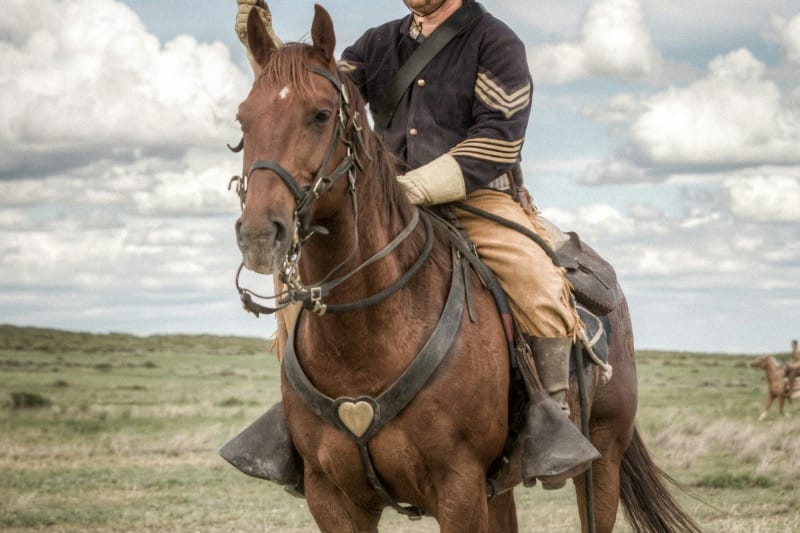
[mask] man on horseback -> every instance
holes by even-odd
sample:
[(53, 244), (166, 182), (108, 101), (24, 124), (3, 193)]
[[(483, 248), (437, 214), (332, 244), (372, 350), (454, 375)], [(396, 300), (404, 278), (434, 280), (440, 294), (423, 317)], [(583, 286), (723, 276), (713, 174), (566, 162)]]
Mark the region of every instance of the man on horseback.
[[(411, 13), (405, 17), (371, 29), (343, 52), (338, 68), (357, 84), (371, 109), (377, 130), (382, 132), (383, 141), (406, 169), (397, 178), (414, 204), (429, 206), (456, 202), (507, 219), (548, 240), (549, 236), (513, 171), (518, 165), (531, 106), (532, 84), (523, 43), (511, 29), (470, 0), (403, 0)], [(539, 479), (545, 488), (560, 488), (566, 480), (585, 471), (600, 455), (570, 422), (566, 394), (569, 387), (569, 357), (580, 323), (570, 297), (570, 287), (562, 269), (555, 266), (543, 249), (523, 234), (463, 209), (452, 210), (485, 264), (492, 269), (506, 293), (515, 319), (532, 351), (539, 380), (550, 397), (529, 386), (525, 429), (521, 439), (523, 480), (528, 485)], [(394, 81), (412, 55), (440, 27), (453, 33), (393, 102), (387, 95), (395, 92)], [(250, 9), (257, 8), (271, 35), (271, 16), (259, 0), (238, 0), (236, 32), (247, 47), (246, 22)], [(458, 27), (447, 26), (447, 21), (460, 16)], [(280, 318), (291, 326), (291, 315)], [(476, 14), (464, 17), (466, 10)]]
[(800, 371), (800, 348), (797, 340), (791, 340), (792, 356), (791, 360), (786, 364), (785, 371), (785, 376), (787, 379), (787, 394), (791, 395), (794, 390), (795, 381)]

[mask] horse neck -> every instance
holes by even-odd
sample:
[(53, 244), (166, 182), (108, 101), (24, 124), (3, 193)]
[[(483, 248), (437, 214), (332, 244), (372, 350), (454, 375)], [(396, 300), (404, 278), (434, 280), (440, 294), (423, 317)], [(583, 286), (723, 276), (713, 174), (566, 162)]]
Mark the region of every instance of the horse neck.
[[(317, 282), (344, 264), (340, 271), (335, 274), (335, 278), (345, 276), (384, 249), (409, 223), (410, 211), (393, 204), (394, 196), (385, 194), (383, 189), (384, 177), (379, 174), (376, 165), (370, 165), (364, 173), (356, 177), (356, 198), (354, 207), (350, 194), (337, 211), (336, 216), (326, 222), (326, 226), (330, 233), (326, 236), (315, 236), (304, 248), (301, 270), (304, 281)], [(386, 256), (355, 274), (332, 292), (330, 303), (346, 303), (360, 300), (380, 291), (400, 276), (405, 268), (405, 257), (409, 256), (409, 246), (413, 247), (413, 238), (400, 244)], [(415, 231), (422, 231), (419, 226)]]
[(765, 373), (768, 380), (782, 380), (783, 376), (778, 364), (776, 360), (772, 356), (765, 359), (764, 369)]
[[(299, 353), (303, 366), (321, 389), (332, 392), (354, 388), (367, 393), (378, 393), (394, 380), (410, 362), (418, 349), (419, 334), (405, 317), (427, 318), (428, 309), (412, 309), (415, 300), (410, 295), (420, 292), (418, 284), (436, 274), (425, 268), (413, 277), (412, 282), (384, 300), (365, 308), (341, 313), (327, 313), (322, 317), (308, 312), (301, 324)], [(380, 251), (396, 237), (408, 223), (403, 209), (397, 210), (383, 200), (383, 191), (377, 186), (369, 186), (366, 182), (379, 182), (379, 176), (366, 176), (357, 184), (359, 212), (357, 221), (349, 206), (343, 206), (341, 214), (329, 227), (330, 235), (314, 237), (303, 252), (302, 266), (304, 279), (319, 280), (348, 256), (355, 242), (355, 228), (359, 229), (356, 255), (336, 277), (345, 275)], [(415, 231), (416, 235), (400, 244), (398, 248), (334, 288), (325, 304), (343, 304), (356, 302), (376, 294), (397, 280), (418, 254), (418, 244), (424, 231), (420, 224)], [(398, 346), (404, 343), (413, 343), (412, 348)], [(321, 277), (306, 278), (307, 274)]]
[(775, 373), (779, 371), (779, 366), (776, 360), (772, 357), (768, 357), (766, 360), (766, 366), (765, 370), (769, 373)]

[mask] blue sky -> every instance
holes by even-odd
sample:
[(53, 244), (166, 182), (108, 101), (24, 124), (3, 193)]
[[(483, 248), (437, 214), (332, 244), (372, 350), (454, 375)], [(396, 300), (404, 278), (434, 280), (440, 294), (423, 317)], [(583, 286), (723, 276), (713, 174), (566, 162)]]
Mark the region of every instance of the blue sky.
[[(484, 4), (518, 33), (526, 44), (536, 91), (523, 157), (526, 180), (542, 212), (565, 229), (577, 231), (615, 264), (631, 305), (638, 348), (754, 353), (787, 351), (790, 338), (800, 338), (800, 7), (795, 0), (601, 0), (597, 1), (485, 0)], [(239, 210), (234, 195), (225, 191), (228, 178), (239, 171), (241, 161), (224, 146), (239, 139), (233, 117), (252, 80), (243, 50), (233, 32), (235, 1), (9, 0), (0, 29), (0, 323), (141, 334), (185, 332), (269, 336), (274, 326), (269, 318), (257, 319), (241, 311), (232, 281), (239, 259), (231, 229)], [(406, 13), (400, 0), (322, 2), (334, 18), (340, 51), (366, 28)], [(276, 30), (284, 40), (307, 40), (314, 2), (271, 1)]]

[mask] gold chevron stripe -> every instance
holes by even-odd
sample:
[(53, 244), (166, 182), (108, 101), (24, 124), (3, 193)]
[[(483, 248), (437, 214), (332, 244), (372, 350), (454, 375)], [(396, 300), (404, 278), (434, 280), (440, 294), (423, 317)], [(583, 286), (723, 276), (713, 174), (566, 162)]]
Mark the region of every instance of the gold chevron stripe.
[(529, 82), (513, 93), (507, 93), (501, 85), (491, 79), (485, 72), (478, 73), (477, 82), (489, 91), (496, 93), (499, 99), (501, 99), (507, 103), (510, 103), (521, 98), (526, 98), (530, 95), (531, 84)]
[(475, 88), (476, 92), (487, 105), (492, 105), (510, 109), (515, 108), (523, 107), (527, 105), (529, 100), (529, 94), (523, 95), (511, 101), (504, 101), (501, 96), (496, 93), (493, 89), (484, 86), (479, 81)]
[(524, 138), (514, 141), (506, 141), (498, 139), (486, 138), (473, 138), (464, 140), (453, 148), (466, 147), (470, 147), (474, 146), (479, 147), (486, 147), (504, 151), (519, 150), (524, 141)]
[(519, 157), (509, 157), (511, 156), (502, 157), (493, 153), (482, 151), (463, 149), (465, 150), (455, 150), (450, 152), (450, 155), (457, 156), (465, 156), (488, 161), (510, 164), (516, 163)]
[(527, 99), (515, 106), (509, 105), (505, 105), (495, 101), (489, 94), (477, 87), (476, 88), (476, 95), (485, 105), (491, 109), (501, 112), (507, 120), (512, 117), (517, 113), (527, 107), (528, 103)]
[(467, 146), (457, 146), (451, 149), (450, 153), (456, 153), (464, 151), (478, 151), (486, 153), (496, 154), (499, 156), (503, 156), (516, 157), (520, 153), (520, 149), (510, 149), (500, 150), (484, 145), (469, 145)]
[(477, 138), (475, 139), (469, 139), (457, 145), (448, 152), (452, 155), (468, 156), (490, 161), (504, 163), (513, 163), (518, 160), (520, 151), (524, 138), (516, 141), (505, 141), (487, 138)]
[(508, 93), (504, 88), (494, 81), (486, 74), (486, 73), (480, 72), (476, 82), (475, 91), (476, 95), (487, 107), (501, 112), (507, 119), (527, 107), (530, 99), (531, 90), (531, 86), (530, 82), (512, 93)]

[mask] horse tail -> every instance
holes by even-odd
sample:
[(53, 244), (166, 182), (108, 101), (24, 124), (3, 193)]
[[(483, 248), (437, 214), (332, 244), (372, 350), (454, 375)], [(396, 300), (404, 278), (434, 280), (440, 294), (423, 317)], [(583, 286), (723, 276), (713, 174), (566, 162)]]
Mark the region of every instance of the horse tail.
[(635, 426), (634, 433), (629, 446), (623, 455), (620, 474), (620, 496), (626, 516), (634, 532), (670, 533), (675, 532), (700, 532), (701, 530), (691, 517), (681, 508), (662, 482), (662, 478), (666, 479), (677, 486), (676, 482), (659, 468), (651, 458)]

